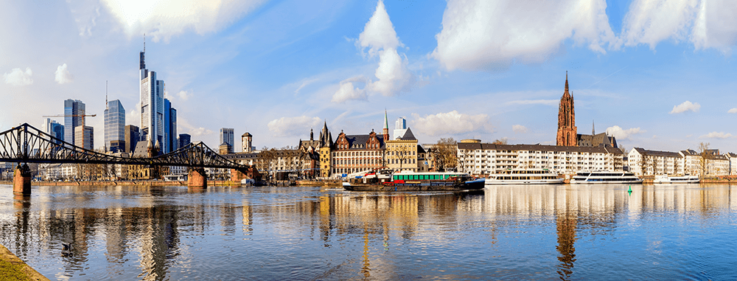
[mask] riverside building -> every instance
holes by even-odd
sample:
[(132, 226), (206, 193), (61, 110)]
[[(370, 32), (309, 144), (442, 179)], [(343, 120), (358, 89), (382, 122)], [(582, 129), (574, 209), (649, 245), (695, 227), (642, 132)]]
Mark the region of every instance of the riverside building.
[(491, 174), (497, 174), (508, 169), (547, 169), (559, 174), (574, 174), (580, 171), (595, 171), (599, 170), (616, 171), (623, 171), (623, 160), (624, 154), (619, 148), (605, 147), (585, 147), (538, 145), (526, 145), (522, 144), (512, 145), (481, 143), (458, 143), (457, 155), (459, 172), (464, 172), (479, 176), (483, 176)]

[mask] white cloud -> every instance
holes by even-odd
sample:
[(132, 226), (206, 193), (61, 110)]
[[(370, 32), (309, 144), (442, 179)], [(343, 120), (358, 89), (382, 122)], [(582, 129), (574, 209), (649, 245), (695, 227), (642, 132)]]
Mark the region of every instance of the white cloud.
[(154, 41), (167, 40), (172, 36), (182, 33), (188, 29), (192, 29), (199, 34), (214, 32), (224, 27), (258, 7), (265, 0), (250, 0), (242, 1), (234, 0), (212, 1), (186, 0), (167, 0), (159, 1), (137, 0), (103, 0), (104, 5), (118, 21), (128, 35), (137, 37), (144, 33), (152, 36)]
[(189, 129), (189, 134), (192, 136), (198, 136), (209, 135), (215, 133), (211, 130), (207, 129), (203, 127), (196, 127), (198, 128), (193, 128)]
[(719, 132), (711, 132), (706, 135), (701, 136), (698, 138), (708, 138), (723, 139), (730, 138), (733, 136), (729, 133)]
[(345, 102), (349, 100), (367, 100), (366, 90), (354, 87), (354, 83), (366, 83), (366, 78), (362, 76), (358, 76), (356, 77), (350, 78), (343, 81), (342, 80), (338, 89), (333, 96), (332, 101), (336, 103), (341, 103)]
[(31, 68), (26, 68), (24, 72), (21, 68), (15, 68), (9, 73), (3, 74), (4, 79), (5, 83), (15, 86), (24, 86), (33, 84), (32, 73), (33, 75)]
[(474, 115), (463, 114), (455, 111), (444, 113), (440, 113), (423, 117), (421, 117), (417, 114), (413, 114), (414, 119), (414, 126), (417, 130), (419, 132), (432, 136), (448, 134), (458, 134), (476, 131), (492, 132), (493, 130), (488, 115), (484, 114)]
[(277, 137), (292, 136), (303, 134), (311, 128), (319, 127), (321, 119), (317, 117), (300, 116), (298, 117), (282, 117), (282, 118), (273, 120), (267, 124), (269, 130)]
[(696, 103), (691, 103), (690, 101), (686, 101), (674, 107), (670, 113), (671, 114), (677, 114), (682, 113), (687, 111), (698, 112), (700, 109), (700, 104)]
[(737, 108), (733, 108), (729, 110), (728, 109), (728, 113), (734, 114), (737, 113)]
[(450, 0), (443, 15), (441, 32), (436, 35), (437, 48), (430, 54), (449, 70), (459, 69), (474, 70), (507, 67), (514, 61), (526, 63), (538, 63), (544, 61), (557, 52), (564, 41), (570, 38), (578, 45), (586, 44), (589, 49), (599, 53), (606, 53), (602, 45), (615, 42), (616, 38), (609, 25), (606, 13), (606, 2), (602, 0), (572, 0), (550, 1), (515, 0), (500, 0), (496, 1), (476, 0), (465, 1), (457, 0)]
[(640, 44), (647, 44), (652, 50), (659, 42), (669, 39), (677, 41), (689, 41), (694, 44), (695, 49), (715, 48), (725, 53), (729, 53), (732, 47), (737, 41), (737, 16), (737, 2), (729, 0), (636, 0), (630, 4), (630, 8), (623, 21), (623, 30), (620, 44), (627, 46), (634, 46)]
[(513, 104), (526, 105), (539, 104), (543, 105), (556, 106), (558, 105), (560, 101), (558, 100), (513, 100), (515, 101), (510, 101), (506, 103), (511, 105)]
[(512, 128), (513, 131), (517, 133), (524, 133), (528, 132), (528, 128), (522, 125), (513, 125)]
[(333, 102), (343, 102), (350, 99), (366, 99), (366, 91), (379, 93), (385, 96), (394, 96), (401, 92), (409, 91), (411, 87), (415, 83), (416, 79), (415, 75), (407, 69), (408, 62), (407, 58), (402, 56), (397, 52), (397, 48), (403, 46), (396, 34), (393, 26), (382, 0), (379, 0), (376, 9), (372, 16), (366, 24), (356, 43), (361, 50), (368, 48), (369, 57), (379, 56), (379, 61), (378, 66), (374, 74), (377, 79), (376, 81), (366, 81), (366, 86), (362, 89), (353, 86), (349, 78), (341, 82), (340, 87), (333, 97)]
[(392, 23), (386, 10), (382, 0), (379, 0), (375, 12), (365, 26), (363, 31), (359, 36), (357, 43), (362, 49), (368, 47), (370, 56), (374, 56), (381, 49), (395, 49), (400, 46), (403, 46), (396, 34)]
[(628, 139), (633, 135), (644, 133), (647, 131), (641, 129), (640, 127), (627, 129), (624, 129), (618, 126), (614, 126), (606, 129), (606, 131), (607, 135), (612, 136), (613, 136), (619, 140), (624, 140)]
[(388, 49), (380, 51), (379, 67), (376, 69), (375, 76), (379, 79), (372, 83), (370, 89), (385, 96), (392, 96), (400, 92), (407, 92), (415, 81), (415, 77), (407, 68), (408, 61), (399, 56), (396, 49)]
[(180, 91), (177, 95), (181, 100), (185, 101), (192, 97), (193, 95), (193, 93), (185, 91)]
[(58, 66), (56, 71), (55, 72), (55, 81), (59, 84), (64, 84), (71, 83), (74, 79), (72, 75), (69, 71), (66, 63), (63, 64), (59, 66)]

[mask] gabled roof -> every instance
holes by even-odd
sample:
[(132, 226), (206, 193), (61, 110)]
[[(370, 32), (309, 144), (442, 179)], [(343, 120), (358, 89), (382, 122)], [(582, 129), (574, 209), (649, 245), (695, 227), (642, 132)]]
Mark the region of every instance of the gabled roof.
[(149, 144), (145, 141), (139, 141), (135, 147), (132, 157), (137, 158), (144, 158), (148, 157), (148, 149), (147, 144)]
[(407, 140), (417, 140), (410, 128), (408, 127), (403, 136), (396, 136), (396, 139)]
[[(368, 134), (364, 134), (366, 135), (345, 135), (347, 141), (348, 139), (350, 149), (355, 149), (357, 150), (362, 149), (366, 149), (365, 146), (360, 148), (354, 146), (357, 144), (365, 145), (368, 141), (370, 139), (370, 135)], [(384, 149), (385, 147), (385, 142), (383, 138), (383, 135), (377, 134), (376, 133), (376, 137), (380, 143), (380, 149)]]

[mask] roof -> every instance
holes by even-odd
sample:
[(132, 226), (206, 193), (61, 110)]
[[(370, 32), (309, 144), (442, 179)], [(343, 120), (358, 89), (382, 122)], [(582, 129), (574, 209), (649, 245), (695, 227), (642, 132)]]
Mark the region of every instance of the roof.
[(410, 128), (408, 127), (403, 136), (395, 136), (396, 139), (407, 140), (417, 140)]
[(688, 150), (681, 150), (680, 153), (682, 153), (684, 155), (690, 155), (697, 156), (700, 154), (695, 151), (690, 149), (686, 149)]
[(249, 132), (245, 132), (242, 136), (242, 137), (251, 136), (252, 136)]
[(646, 150), (642, 148), (635, 147), (634, 149), (641, 154), (646, 155), (664, 157), (682, 158), (683, 157), (680, 153), (676, 152), (658, 151), (650, 150)]
[(258, 153), (244, 153), (240, 153), (224, 154), (220, 156), (222, 156), (227, 159), (232, 161), (250, 159), (255, 159), (258, 157)]
[(420, 145), (418, 143), (417, 148), (417, 153), (426, 153), (425, 149)]
[(148, 142), (144, 141), (139, 141), (135, 147), (132, 157), (137, 158), (147, 158), (148, 156), (148, 148), (147, 146)]
[[(360, 148), (355, 146), (355, 144), (366, 144), (370, 138), (370, 134), (366, 134), (364, 135), (347, 135), (345, 136), (349, 143), (349, 149), (353, 149), (358, 150), (366, 149), (365, 146)], [(375, 137), (379, 140), (380, 144), (381, 144), (380, 149), (385, 149), (385, 142), (383, 138), (383, 135), (377, 134), (376, 133)]]
[(540, 151), (569, 152), (605, 153), (609, 153), (619, 155), (624, 154), (621, 150), (617, 148), (596, 146), (596, 147), (560, 146), (546, 145), (535, 144), (533, 145), (527, 144), (519, 144), (509, 145), (485, 143), (458, 143), (458, 149), (473, 150), (517, 150)]

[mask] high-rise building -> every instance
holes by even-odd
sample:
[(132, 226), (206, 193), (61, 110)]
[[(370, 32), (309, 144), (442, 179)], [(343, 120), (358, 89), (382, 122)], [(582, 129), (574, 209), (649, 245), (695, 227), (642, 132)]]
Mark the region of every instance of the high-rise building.
[(188, 134), (179, 134), (179, 146), (180, 148), (188, 145), (191, 143), (191, 136)]
[(234, 129), (232, 128), (221, 128), (220, 131), (220, 142), (222, 146), (222, 144), (226, 144), (229, 146), (228, 153), (233, 153), (234, 139)]
[(139, 131), (139, 127), (132, 125), (126, 125), (124, 131), (124, 152), (131, 154), (133, 153), (137, 144), (140, 139)]
[(156, 72), (146, 69), (145, 62), (145, 44), (144, 49), (140, 54), (140, 112), (141, 116), (140, 121), (140, 134), (141, 140), (150, 140), (154, 144), (164, 145), (164, 99), (163, 99), (165, 87), (164, 81), (156, 79)]
[(46, 118), (44, 121), (43, 128), (44, 132), (57, 139), (59, 139), (54, 142), (60, 144), (65, 139), (64, 132), (64, 126), (49, 118)]
[(161, 148), (163, 153), (167, 153), (171, 152), (171, 144), (170, 140), (171, 136), (170, 134), (171, 124), (171, 103), (169, 99), (164, 98), (164, 106), (163, 111), (164, 115), (163, 142)]
[(565, 89), (560, 101), (558, 120), (558, 127), (556, 139), (556, 146), (577, 146), (577, 128), (575, 124), (575, 118), (574, 101), (573, 97), (569, 92), (568, 76), (566, 72)]
[(65, 142), (76, 145), (75, 140), (75, 128), (82, 125), (84, 117), (81, 116), (77, 117), (72, 117), (71, 115), (85, 115), (85, 104), (79, 100), (68, 99), (64, 101), (64, 114), (66, 115), (64, 118), (64, 138)]
[[(88, 150), (93, 150), (94, 144), (94, 139), (93, 141), (94, 133), (94, 128), (90, 126), (84, 126), (84, 129), (81, 125), (75, 128), (75, 146), (82, 147)], [(84, 141), (81, 140), (84, 138)]]
[(404, 117), (400, 117), (395, 121), (394, 138), (392, 139), (396, 140), (399, 136), (401, 138), (405, 133), (407, 131), (406, 120)]
[(169, 111), (170, 117), (169, 128), (168, 132), (169, 138), (168, 137), (170, 153), (171, 152), (176, 150), (179, 148), (179, 144), (177, 136), (178, 136), (177, 123), (177, 112), (175, 108), (171, 108)]
[(104, 145), (109, 151), (116, 152), (123, 151), (125, 150), (123, 141), (125, 140), (125, 110), (122, 104), (119, 100), (108, 101), (104, 114), (105, 118), (104, 125), (105, 129), (104, 134)]

